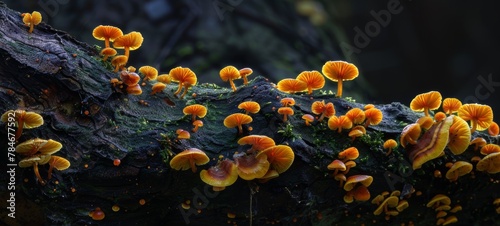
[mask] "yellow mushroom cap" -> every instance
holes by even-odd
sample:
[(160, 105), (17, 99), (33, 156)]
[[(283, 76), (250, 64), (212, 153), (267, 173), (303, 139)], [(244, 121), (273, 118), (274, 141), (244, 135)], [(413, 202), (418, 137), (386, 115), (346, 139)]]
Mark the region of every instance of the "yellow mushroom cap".
[(360, 124), (364, 122), (366, 117), (365, 118), (365, 113), (362, 109), (358, 108), (353, 108), (346, 112), (345, 116), (349, 118), (352, 122), (354, 124)]
[(134, 95), (138, 95), (142, 94), (142, 89), (139, 84), (134, 84), (136, 85), (128, 86), (127, 86), (126, 90), (128, 94)]
[(467, 121), (471, 121), (472, 126), (471, 127), (471, 132), (474, 132), (475, 130), (482, 131), (487, 129), (493, 121), (493, 112), (490, 106), (486, 105), (476, 104), (464, 104), (459, 108), (458, 112), (458, 116)]
[(359, 183), (366, 187), (370, 186), (373, 181), (373, 177), (368, 175), (355, 175), (347, 177), (347, 180), (344, 185), (344, 190), (346, 191), (350, 191)]
[(239, 113), (235, 113), (226, 117), (223, 123), (228, 128), (232, 128), (240, 126), (244, 124), (248, 124), (252, 122), (253, 121), (252, 117), (249, 116), (245, 114)]
[(387, 207), (395, 207), (397, 206), (399, 202), (399, 198), (395, 196), (390, 196), (384, 200), (377, 208), (373, 213), (375, 215), (379, 215), (385, 210), (383, 209), (387, 209)]
[(113, 42), (117, 38), (121, 36), (123, 36), (123, 32), (117, 27), (106, 25), (100, 25), (95, 28), (94, 29), (92, 33), (93, 37), (97, 39), (98, 40), (105, 40), (106, 38), (110, 40), (109, 41)]
[(114, 56), (111, 61), (111, 64), (117, 68), (118, 68), (125, 65), (127, 63), (128, 59), (128, 57), (124, 55), (116, 55), (118, 56)]
[(420, 124), (416, 123), (411, 123), (413, 124), (409, 124), (403, 128), (403, 129), (400, 136), (400, 142), (401, 146), (405, 148), (407, 144), (407, 143), (416, 144), (416, 142), (420, 136), (421, 130)]
[(473, 168), (473, 165), (470, 163), (463, 161), (456, 161), (452, 166), (447, 172), (446, 174), (446, 178), (453, 181), (457, 180), (458, 177), (462, 176), (471, 172)]
[(161, 82), (159, 82), (155, 83), (152, 87), (152, 90), (151, 95), (153, 95), (153, 94), (161, 92), (166, 88), (166, 84), (165, 84)]
[(383, 148), (386, 149), (393, 148), (397, 147), (397, 142), (393, 139), (389, 139), (385, 141), (383, 145)]
[(238, 174), (242, 179), (247, 180), (252, 180), (256, 178), (260, 178), (264, 176), (267, 172), (269, 170), (270, 164), (267, 160), (267, 155), (261, 155), (257, 156), (254, 154), (239, 153), (232, 156), (235, 162), (238, 169)]
[(468, 148), (471, 138), (471, 132), (469, 127), (466, 121), (459, 117), (453, 116), (453, 122), (449, 130), (449, 140), (447, 146), (453, 154), (457, 155), (461, 154)]
[(190, 139), (190, 133), (188, 131), (181, 129), (177, 129), (176, 132), (177, 136), (178, 134), (177, 138), (180, 139)]
[(442, 99), (442, 98), (441, 94), (437, 91), (431, 91), (429, 92), (417, 95), (410, 103), (410, 107), (413, 111), (420, 112), (424, 111), (426, 116), (428, 116), (428, 110), (434, 110), (440, 107)]
[(292, 115), (294, 114), (294, 110), (290, 107), (281, 107), (278, 109), (278, 113), (284, 115)]
[(443, 226), (446, 225), (458, 222), (458, 220), (456, 216), (448, 216), (444, 221), (442, 224)]
[(405, 209), (409, 207), (409, 204), (407, 200), (400, 200), (397, 206), (396, 205), (396, 210), (400, 212), (401, 212)]
[(108, 48), (103, 48), (100, 53), (101, 55), (106, 56), (114, 56), (118, 53), (117, 52), (114, 48), (106, 47)]
[(313, 116), (310, 114), (305, 114), (302, 116), (302, 120), (303, 119), (308, 122), (310, 123), (314, 121), (315, 120), (314, 116)]
[(275, 170), (280, 174), (286, 171), (292, 165), (295, 156), (293, 151), (289, 146), (285, 145), (278, 145), (266, 149), (258, 153), (257, 156), (262, 155), (267, 155), (267, 159), (270, 164), (270, 168)]
[(16, 152), (23, 155), (32, 155), (37, 153), (49, 155), (53, 154), (57, 152), (62, 148), (62, 144), (59, 142), (52, 140), (53, 139), (46, 140), (38, 138), (28, 140), (24, 142), (17, 145), (16, 148)]
[(487, 155), (476, 164), (476, 169), (479, 171), (485, 171), (488, 173), (492, 174), (500, 172), (500, 152), (495, 152)]
[(155, 68), (151, 66), (143, 66), (139, 68), (139, 73), (143, 74), (147, 79), (148, 80), (156, 80), (158, 75), (158, 70)]
[(441, 194), (437, 194), (425, 205), (428, 207), (436, 207), (441, 205), (441, 204), (445, 205), (449, 205), (451, 204), (451, 200), (448, 196)]
[(357, 68), (354, 64), (343, 61), (328, 61), (323, 65), (322, 70), (323, 75), (333, 81), (346, 80), (351, 80), (356, 78), (359, 74), (359, 72)]
[(33, 112), (28, 112), (24, 110), (10, 110), (1, 115), (1, 121), (6, 122), (8, 121), (8, 116), (14, 114), (14, 118), (16, 122), (15, 126), (18, 127), (18, 123), (21, 119), (23, 122), (23, 128), (29, 129), (38, 127), (42, 125), (43, 125), (44, 121), (42, 116), (37, 113)]
[(434, 119), (432, 117), (428, 116), (423, 116), (419, 118), (416, 122), (417, 123), (421, 126), (420, 127), (426, 130), (428, 130), (434, 123)]
[(19, 161), (18, 165), (22, 168), (32, 167), (35, 163), (39, 165), (42, 165), (48, 163), (51, 158), (51, 155), (49, 154), (37, 154), (39, 155), (35, 155), (28, 157), (27, 157)]
[(195, 148), (190, 148), (188, 149), (183, 151), (174, 156), (170, 161), (170, 167), (176, 170), (185, 170), (192, 169), (194, 173), (195, 171), (196, 173), (196, 169), (195, 165), (203, 165), (209, 162), (210, 160), (206, 153), (199, 149)]
[(488, 128), (488, 134), (491, 136), (495, 136), (499, 135), (500, 130), (499, 126), (496, 122), (492, 122)]
[(159, 82), (161, 82), (166, 84), (170, 84), (171, 82), (171, 78), (169, 74), (160, 74), (162, 75), (158, 75), (157, 80)]
[(352, 128), (353, 123), (352, 122), (349, 118), (344, 115), (337, 117), (335, 115), (331, 117), (330, 117), (328, 121), (328, 127), (332, 130), (338, 130), (340, 134), (341, 129), (348, 129)]
[(180, 67), (176, 67), (170, 70), (169, 75), (171, 79), (171, 81), (177, 82), (180, 84), (188, 83), (191, 85), (195, 85), (197, 81), (197, 79), (196, 75), (192, 70), (188, 68), (184, 68), (179, 66)]
[(280, 103), (283, 105), (281, 106), (288, 107), (295, 105), (295, 101), (294, 98), (290, 97), (285, 97), (287, 98), (282, 98), (280, 101)]
[(304, 71), (299, 74), (296, 79), (305, 82), (307, 86), (308, 94), (312, 94), (312, 91), (315, 90), (323, 88), (325, 84), (325, 79), (323, 75), (317, 71), (313, 70), (314, 71)]
[(327, 167), (328, 170), (332, 170), (345, 171), (346, 169), (346, 167), (343, 161), (336, 159), (332, 161)]
[(300, 80), (288, 78), (286, 78), (279, 81), (276, 86), (277, 89), (283, 92), (286, 92), (292, 94), (296, 92), (301, 92), (307, 90), (307, 83), (304, 82)]
[(256, 113), (260, 111), (260, 106), (257, 102), (253, 101), (247, 101), (243, 102), (238, 105), (238, 109), (242, 109), (249, 113), (255, 114)]
[(377, 108), (371, 108), (364, 111), (366, 120), (365, 125), (377, 125), (381, 122), (383, 118), (383, 114), (381, 110)]
[(195, 117), (204, 118), (208, 112), (206, 107), (202, 105), (198, 104), (191, 104), (193, 105), (189, 105), (183, 108), (183, 113), (186, 115), (192, 115), (193, 120), (191, 121), (194, 121)]
[(487, 144), (480, 149), (480, 153), (484, 155), (488, 155), (492, 153), (500, 152), (500, 146), (496, 144)]
[(201, 180), (207, 184), (216, 187), (226, 187), (232, 185), (237, 180), (238, 176), (237, 168), (236, 164), (232, 161), (228, 159), (224, 159), (215, 166), (210, 167), (208, 170), (202, 170), (200, 173)]
[(142, 34), (139, 32), (134, 31), (127, 34), (120, 36), (114, 40), (113, 44), (114, 48), (120, 49), (129, 48), (129, 50), (135, 50), (139, 48), (142, 44), (144, 39), (143, 38)]
[(253, 70), (250, 68), (243, 68), (239, 70), (240, 76), (247, 76), (253, 73)]
[(219, 74), (221, 79), (226, 82), (230, 80), (238, 79), (241, 78), (240, 72), (239, 71), (236, 67), (232, 66), (227, 66), (221, 69)]
[(238, 144), (241, 145), (252, 145), (252, 149), (257, 151), (261, 151), (271, 147), (275, 146), (275, 141), (271, 138), (267, 136), (263, 135), (250, 135), (242, 137), (238, 140)]
[(53, 167), (56, 169), (61, 171), (64, 170), (68, 169), (70, 166), (70, 162), (66, 159), (62, 157), (58, 156), (51, 156), (51, 157), (48, 163)]
[(442, 103), (442, 107), (444, 112), (449, 115), (453, 113), (459, 112), (458, 111), (458, 109), (462, 106), (462, 102), (459, 99), (455, 98), (445, 98)]

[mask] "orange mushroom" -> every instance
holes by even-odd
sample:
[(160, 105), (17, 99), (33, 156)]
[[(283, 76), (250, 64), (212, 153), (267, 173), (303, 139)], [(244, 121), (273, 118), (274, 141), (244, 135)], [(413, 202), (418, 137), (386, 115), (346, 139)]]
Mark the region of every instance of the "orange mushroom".
[(463, 161), (456, 161), (452, 166), (447, 172), (445, 177), (451, 181), (455, 181), (459, 178), (458, 177), (462, 176), (471, 172), (473, 168), (473, 165), (470, 163)]
[(140, 80), (140, 76), (136, 73), (132, 72), (129, 72), (124, 70), (120, 72), (120, 78), (123, 83), (128, 86), (132, 86), (138, 84)]
[(406, 146), (408, 143), (414, 145), (417, 143), (418, 138), (419, 138), (421, 133), (421, 129), (420, 124), (416, 123), (411, 123), (413, 124), (409, 124), (403, 128), (403, 129), (400, 136), (400, 143), (403, 148), (406, 148)]
[(332, 161), (327, 167), (328, 170), (334, 170), (333, 176), (334, 175), (335, 177), (338, 173), (338, 171), (345, 171), (346, 169), (346, 167), (343, 161), (336, 159)]
[(440, 107), (442, 99), (442, 98), (441, 94), (437, 91), (431, 91), (429, 92), (417, 95), (410, 103), (410, 107), (413, 111), (418, 112), (424, 112), (425, 116), (429, 116), (429, 110), (434, 110)]
[(177, 139), (190, 139), (190, 133), (188, 131), (181, 129), (177, 129), (176, 132), (177, 136), (178, 134)]
[(285, 97), (287, 98), (283, 98), (280, 100), (280, 104), (281, 103), (283, 107), (290, 107), (294, 105), (295, 105), (295, 100), (291, 97)]
[(242, 125), (251, 123), (253, 121), (252, 117), (249, 116), (245, 114), (239, 113), (235, 113), (228, 116), (224, 119), (224, 125), (228, 128), (232, 128), (237, 127), (238, 129), (238, 133), (241, 134), (243, 133)]
[(142, 44), (144, 39), (143, 38), (141, 33), (139, 32), (134, 31), (116, 38), (113, 43), (113, 47), (117, 49), (124, 49), (125, 51), (124, 55), (128, 57), (127, 58), (128, 60), (130, 54), (129, 54), (131, 50), (135, 50), (139, 48)]
[(464, 104), (459, 108), (458, 112), (458, 116), (467, 121), (471, 121), (471, 133), (475, 132), (476, 130), (481, 131), (488, 129), (488, 128), (493, 121), (493, 112), (490, 106), (486, 105), (476, 104)]
[(496, 122), (492, 122), (488, 128), (488, 134), (491, 136), (498, 136), (499, 134), (500, 129), (498, 124)]
[(500, 146), (496, 144), (487, 144), (480, 149), (480, 153), (484, 155), (488, 155), (492, 153), (500, 152)]
[(37, 154), (51, 155), (57, 152), (62, 148), (62, 144), (61, 143), (51, 139), (47, 140), (42, 139), (38, 138), (34, 138), (23, 142), (17, 145), (15, 149), (15, 152), (21, 154), (21, 155), (30, 156)]
[(461, 118), (456, 116), (452, 116), (453, 118), (453, 122), (449, 130), (449, 140), (447, 146), (453, 154), (457, 155), (461, 154), (468, 148), (471, 138), (471, 133), (468, 125), (466, 121)]
[(9, 110), (4, 113), (1, 117), (1, 121), (4, 122), (8, 122), (10, 117), (14, 116), (13, 117), (15, 121), (15, 126), (18, 128), (16, 132), (15, 137), (16, 141), (18, 140), (22, 133), (23, 129), (29, 129), (36, 128), (40, 126), (44, 123), (43, 117), (37, 113), (33, 112), (28, 112), (24, 110)]
[(299, 74), (296, 78), (297, 80), (302, 81), (305, 83), (308, 91), (308, 94), (312, 94), (313, 90), (315, 90), (323, 88), (325, 84), (325, 79), (323, 75), (317, 71), (313, 70), (314, 71), (304, 71)]
[(39, 24), (42, 20), (42, 16), (40, 12), (36, 11), (34, 11), (30, 14), (31, 13), (24, 13), (23, 19), (22, 19), (24, 24), (27, 26), (29, 26), (29, 33), (32, 33), (34, 29), (34, 26)]
[(275, 146), (275, 141), (271, 138), (267, 136), (261, 135), (250, 135), (242, 137), (238, 140), (238, 144), (241, 145), (249, 145), (253, 146), (248, 150), (247, 149), (247, 153), (251, 153), (255, 151), (259, 152), (268, 148)]
[(339, 117), (334, 116), (330, 117), (328, 121), (328, 127), (332, 130), (337, 130), (338, 134), (342, 132), (342, 129), (348, 129), (352, 128), (352, 122), (349, 118), (344, 115), (343, 115)]
[(267, 172), (269, 170), (270, 164), (267, 160), (267, 155), (261, 155), (257, 156), (254, 154), (238, 153), (232, 156), (234, 160), (238, 169), (238, 174), (242, 179), (247, 180), (252, 180), (256, 178), (260, 178), (264, 176)]
[(159, 82), (161, 82), (166, 84), (170, 84), (171, 82), (171, 78), (169, 74), (160, 74), (162, 75), (158, 75), (157, 80)]
[(260, 155), (266, 155), (267, 159), (270, 164), (270, 169), (274, 169), (275, 170), (280, 174), (286, 171), (292, 165), (295, 156), (293, 151), (289, 146), (285, 145), (278, 145), (266, 149), (262, 151), (257, 154), (257, 158)]
[(370, 125), (377, 125), (381, 122), (383, 118), (383, 114), (381, 110), (377, 108), (371, 108), (364, 111), (366, 120), (365, 121), (365, 127), (367, 127)]
[(199, 149), (195, 148), (190, 148), (188, 149), (183, 151), (174, 156), (170, 161), (170, 165), (172, 169), (179, 170), (184, 170), (191, 169), (194, 174), (197, 170), (196, 165), (203, 165), (209, 162), (210, 160), (206, 153)]
[(191, 115), (192, 122), (196, 121), (197, 117), (200, 118), (204, 118), (208, 112), (206, 107), (202, 105), (198, 104), (191, 104), (193, 105), (189, 105), (183, 108), (183, 113), (186, 115)]
[(410, 160), (412, 164), (414, 170), (419, 168), (426, 162), (436, 158), (442, 155), (445, 148), (448, 142), (449, 136), (449, 132), (454, 116), (449, 116), (444, 120), (435, 124), (420, 138), (416, 144), (408, 148), (407, 151)]
[(351, 137), (351, 142), (355, 142), (353, 141), (358, 137), (360, 137), (364, 135), (363, 131), (358, 129), (351, 129), (348, 134), (349, 137)]
[(145, 76), (144, 79), (144, 81), (152, 80), (156, 80), (158, 75), (158, 70), (155, 68), (151, 66), (143, 66), (139, 68), (139, 73), (140, 73)]
[(322, 70), (323, 75), (329, 79), (333, 81), (338, 83), (337, 94), (336, 93), (337, 98), (342, 96), (343, 81), (346, 81), (355, 79), (359, 74), (358, 68), (353, 64), (343, 61), (328, 61), (323, 65)]
[(304, 118), (305, 124), (306, 126), (310, 126), (313, 121), (314, 123), (314, 116), (313, 116), (310, 114), (304, 114), (302, 117), (303, 120)]
[(457, 110), (462, 106), (462, 102), (459, 99), (455, 98), (445, 98), (442, 103), (442, 108), (445, 113), (449, 115), (450, 115), (459, 111)]
[(336, 181), (340, 181), (339, 186), (339, 187), (343, 187), (344, 182), (347, 180), (345, 174), (341, 173), (340, 173), (336, 175), (335, 174), (334, 178)]
[(389, 196), (379, 205), (373, 213), (375, 215), (379, 215), (383, 212), (387, 215), (389, 212), (390, 214), (389, 207), (395, 207), (397, 206), (399, 202), (399, 198), (396, 196)]
[(117, 52), (114, 48), (108, 47), (109, 48), (105, 48), (100, 51), (100, 54), (104, 56), (103, 61), (106, 61), (108, 58), (109, 57), (115, 56), (117, 53)]
[(346, 174), (350, 171), (349, 170), (357, 165), (356, 162), (355, 162), (351, 160), (350, 160), (346, 162), (345, 161), (346, 169), (343, 173)]
[(239, 73), (241, 77), (243, 80), (243, 84), (246, 85), (248, 84), (248, 81), (247, 76), (251, 75), (253, 72), (254, 71), (250, 68), (243, 68), (239, 70)]
[(179, 84), (178, 88), (174, 94), (174, 95), (178, 95), (181, 91), (184, 86), (184, 91), (180, 98), (181, 100), (185, 95), (189, 87), (195, 85), (197, 81), (197, 77), (196, 75), (191, 69), (187, 68), (180, 67), (176, 67), (172, 69), (171, 69), (169, 73), (169, 75), (171, 79), (171, 81), (178, 82)]
[[(415, 122), (419, 124), (421, 129), (428, 130), (434, 123), (434, 119), (432, 117), (428, 116), (422, 116)], [(440, 119), (439, 121), (441, 121)]]
[(222, 68), (219, 73), (220, 77), (224, 82), (228, 82), (228, 80), (233, 91), (234, 93), (237, 89), (233, 81), (233, 80), (241, 78), (240, 72), (239, 71), (236, 67), (232, 66), (227, 66), (223, 68)]
[(94, 220), (99, 220), (99, 221), (104, 219), (105, 217), (105, 213), (100, 209), (102, 208), (97, 207), (89, 213), (89, 216)]
[(393, 139), (389, 139), (384, 142), (383, 147), (384, 149), (388, 149), (387, 153), (386, 151), (386, 156), (390, 155), (391, 154), (393, 149), (397, 147), (397, 142)]
[(369, 187), (373, 181), (373, 177), (368, 175), (354, 175), (348, 177), (346, 182), (344, 185), (344, 190), (346, 191), (350, 191), (354, 189), (358, 184), (362, 185), (365, 187)]
[(51, 179), (52, 175), (52, 171), (54, 168), (60, 171), (65, 170), (70, 167), (70, 162), (66, 159), (62, 157), (56, 156), (51, 156), (49, 161), (48, 163), (50, 167), (49, 166), (48, 175), (48, 179)]
[(124, 55), (120, 55), (113, 57), (111, 61), (111, 64), (115, 67), (114, 72), (117, 72), (123, 68), (124, 68), (128, 60), (128, 57)]
[(476, 164), (476, 169), (479, 171), (486, 171), (487, 173), (494, 174), (500, 172), (500, 152), (495, 152), (487, 155)]
[(142, 90), (139, 84), (134, 84), (136, 85), (128, 86), (127, 86), (126, 90), (128, 94), (134, 95), (138, 95), (142, 94)]
[(370, 198), (370, 193), (367, 187), (362, 185), (360, 186), (358, 186), (354, 189), (348, 192), (352, 192), (353, 194), (354, 200), (359, 201), (368, 201)]
[(311, 106), (311, 111), (315, 114), (320, 116), (318, 120), (319, 121), (321, 122), (325, 117), (328, 118), (329, 118), (335, 115), (335, 109), (333, 103), (329, 102), (326, 105), (323, 99), (322, 101), (315, 101)]
[(152, 91), (150, 95), (154, 95), (154, 94), (162, 92), (166, 87), (166, 84), (165, 84), (161, 82), (159, 82), (155, 83), (152, 87)]
[(350, 147), (342, 151), (338, 154), (338, 158), (343, 161), (345, 162), (350, 160), (354, 160), (358, 158), (359, 156), (359, 152), (357, 148), (355, 147)]
[(283, 122), (287, 122), (288, 118), (288, 116), (290, 116), (294, 114), (294, 112), (292, 108), (290, 107), (281, 107), (278, 109), (278, 113), (282, 115), (283, 115)]
[(38, 165), (42, 165), (48, 163), (51, 157), (49, 154), (37, 154), (39, 155), (35, 155), (27, 157), (19, 161), (18, 165), (22, 168), (33, 167), (34, 172), (36, 177), (37, 177), (38, 181), (41, 185), (45, 185), (45, 182), (40, 175), (38, 167)]
[(196, 120), (191, 124), (195, 127), (191, 130), (194, 132), (198, 132), (196, 131), (201, 127), (203, 127), (204, 123), (203, 125), (203, 121), (199, 120)]
[(441, 194), (437, 194), (425, 205), (430, 208), (432, 208), (431, 207), (435, 209), (440, 206), (445, 205), (449, 205), (451, 204), (451, 200), (448, 196)]
[(286, 78), (281, 80), (277, 83), (276, 88), (281, 91), (284, 92), (288, 93), (293, 94), (297, 92), (301, 92), (307, 90), (307, 83), (304, 82), (300, 80), (288, 78)]
[(245, 114), (249, 115), (248, 114), (250, 113), (255, 114), (259, 112), (260, 111), (260, 107), (259, 103), (258, 103), (254, 101), (246, 101), (244, 102), (243, 102), (238, 105), (238, 109), (241, 109), (245, 110)]
[(438, 122), (444, 120), (447, 116), (445, 113), (441, 112), (436, 112), (434, 116), (435, 121)]
[(202, 170), (200, 173), (200, 177), (202, 181), (209, 185), (213, 186), (213, 190), (220, 191), (231, 185), (235, 183), (238, 178), (238, 170), (236, 164), (232, 161), (228, 159), (223, 160), (218, 162), (217, 165), (211, 167), (207, 170)]
[(105, 49), (110, 47), (110, 42), (114, 42), (117, 37), (123, 36), (123, 32), (117, 27), (106, 25), (100, 25), (93, 29), (92, 36), (98, 40), (104, 40), (105, 42)]
[(345, 116), (349, 118), (352, 122), (354, 124), (360, 124), (364, 122), (366, 117), (365, 118), (365, 113), (362, 109), (358, 108), (353, 108), (346, 112)]
[(474, 145), (474, 151), (476, 151), (480, 148), (487, 144), (487, 142), (484, 138), (480, 137), (477, 137), (475, 138), (471, 141), (469, 145)]

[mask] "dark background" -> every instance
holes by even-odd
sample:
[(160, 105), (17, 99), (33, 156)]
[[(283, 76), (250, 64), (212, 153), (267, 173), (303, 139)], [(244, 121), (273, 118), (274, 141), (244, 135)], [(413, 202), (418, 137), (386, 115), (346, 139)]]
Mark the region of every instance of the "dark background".
[[(142, 32), (145, 41), (140, 49), (131, 52), (130, 65), (137, 67), (148, 65), (158, 68), (161, 74), (176, 66), (190, 67), (197, 75), (200, 83), (213, 82), (230, 87), (219, 80), (218, 72), (223, 66), (251, 67), (255, 74), (266, 76), (275, 83), (284, 78), (294, 77), (304, 70), (321, 70), (322, 65), (329, 60), (344, 60), (357, 64), (361, 74), (356, 80), (345, 83), (344, 96), (353, 96), (358, 102), (369, 103), (401, 102), (408, 105), (415, 95), (433, 90), (441, 91), (443, 98), (455, 97), (465, 102), (477, 102), (490, 105), (494, 110), (499, 111), (498, 99), (500, 90), (499, 33), (500, 18), (496, 1), (430, 1), (393, 0), (377, 1), (345, 0), (293, 0), (271, 1), (231, 0), (210, 0), (176, 1), (172, 0), (128, 1), (113, 0), (105, 1), (92, 0), (78, 1), (61, 0), (17, 1), (4, 1), (9, 7), (22, 12), (40, 11), (43, 15), (43, 21), (58, 29), (66, 31), (79, 40), (92, 44), (103, 46), (102, 42), (94, 39), (91, 35), (93, 28), (101, 24), (118, 26), (126, 33), (133, 31)], [(390, 19), (384, 16), (385, 21), (378, 22), (374, 15), (392, 11)], [(360, 43), (358, 29), (366, 34), (367, 26), (369, 35)], [(327, 80), (327, 89), (336, 90), (336, 83)], [(355, 52), (347, 52), (346, 46), (351, 46)], [(490, 86), (485, 86), (489, 79)]]

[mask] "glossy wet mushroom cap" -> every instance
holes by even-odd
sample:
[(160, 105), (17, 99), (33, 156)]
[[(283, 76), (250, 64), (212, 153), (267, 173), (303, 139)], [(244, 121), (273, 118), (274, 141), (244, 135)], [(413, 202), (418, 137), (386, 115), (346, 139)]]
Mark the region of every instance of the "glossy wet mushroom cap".
[(200, 173), (201, 180), (207, 184), (212, 186), (216, 188), (224, 188), (231, 185), (235, 183), (238, 178), (238, 171), (236, 164), (232, 161), (228, 159), (221, 160), (217, 165), (211, 167), (207, 170), (202, 170)]
[(120, 78), (123, 83), (128, 86), (132, 86), (138, 84), (140, 80), (140, 76), (136, 73), (132, 72), (129, 72), (124, 70), (120, 72)]
[(366, 187), (369, 187), (373, 181), (373, 177), (368, 175), (354, 175), (348, 177), (346, 182), (344, 186), (344, 190), (346, 191), (350, 191), (355, 188), (357, 184), (360, 184)]
[(142, 89), (139, 84), (134, 84), (136, 85), (128, 86), (127, 86), (126, 90), (128, 94), (135, 95), (141, 95), (142, 93)]

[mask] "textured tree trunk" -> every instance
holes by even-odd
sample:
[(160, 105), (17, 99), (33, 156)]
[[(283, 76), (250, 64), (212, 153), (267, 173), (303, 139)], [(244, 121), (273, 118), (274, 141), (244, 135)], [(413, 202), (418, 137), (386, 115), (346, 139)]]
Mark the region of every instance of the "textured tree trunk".
[[(456, 159), (470, 159), (472, 152), (459, 156), (446, 155), (425, 165), (422, 169), (412, 171), (402, 148), (397, 148), (391, 156), (386, 156), (381, 144), (385, 139), (397, 137), (406, 123), (414, 122), (419, 116), (400, 103), (375, 106), (384, 112), (383, 123), (368, 128), (367, 136), (352, 141), (346, 131), (339, 133), (328, 129), (326, 121), (306, 127), (300, 115), (311, 113), (310, 105), (317, 100), (334, 103), (338, 115), (343, 115), (349, 108), (365, 106), (329, 94), (303, 95), (289, 95), (278, 91), (263, 77), (257, 76), (246, 86), (239, 86), (237, 92), (205, 83), (202, 72), (196, 72), (201, 83), (191, 88), (189, 96), (181, 100), (172, 94), (178, 86), (172, 83), (161, 93), (150, 96), (151, 84), (143, 85), (143, 94), (136, 96), (128, 95), (110, 84), (110, 79), (118, 77), (107, 62), (103, 62), (96, 49), (42, 23), (30, 34), (19, 13), (0, 5), (0, 100), (0, 111), (23, 109), (40, 113), (46, 121), (42, 127), (23, 131), (20, 142), (33, 138), (53, 139), (62, 143), (63, 147), (56, 155), (67, 158), (72, 164), (66, 171), (54, 171), (52, 179), (44, 186), (37, 182), (32, 168), (16, 168), (16, 219), (8, 217), (9, 210), (2, 208), (2, 220), (9, 225), (225, 225), (229, 224), (246, 225), (356, 225), (378, 223), (397, 225), (414, 221), (435, 224), (435, 211), (423, 205), (438, 193), (449, 195), (453, 204), (461, 204), (464, 210), (458, 214), (459, 222), (469, 225), (474, 223), (489, 224), (500, 220), (492, 204), (494, 198), (498, 198), (498, 176), (478, 172), (475, 177), (462, 178), (456, 183), (431, 176), (436, 168), (446, 173), (444, 163)], [(289, 170), (267, 183), (238, 179), (236, 183), (220, 192), (214, 192), (211, 187), (202, 182), (198, 173), (172, 170), (169, 166), (169, 160), (174, 154), (191, 147), (205, 151), (211, 159), (210, 163), (199, 167), (198, 172), (215, 164), (220, 154), (228, 158), (246, 149), (237, 144), (238, 138), (250, 134), (266, 135), (274, 139), (276, 143), (289, 145), (295, 151), (295, 161)], [(356, 166), (347, 175), (363, 174), (373, 176), (374, 182), (369, 188), (373, 197), (384, 191), (399, 190), (408, 191), (412, 186), (423, 195), (407, 198), (411, 206), (399, 215), (386, 220), (372, 213), (377, 206), (368, 202), (344, 203), (345, 192), (332, 177), (326, 166), (344, 149), (354, 145), (361, 151)], [(240, 136), (237, 130), (224, 127), (223, 120), (229, 114), (241, 111), (236, 106), (247, 99), (261, 103), (261, 111), (253, 116), (253, 121)], [(175, 133), (177, 129), (192, 130), (191, 118), (183, 116), (182, 108), (195, 102), (209, 108), (202, 127), (187, 140), (178, 140)], [(285, 124), (276, 110), (282, 97), (292, 97), (296, 100), (295, 113)], [(97, 207), (101, 208), (106, 217), (100, 221), (93, 220), (88, 214)], [(7, 148), (7, 131), (2, 128), (0, 145)], [(2, 186), (2, 200), (7, 200), (11, 191)], [(48, 165), (40, 165), (40, 173), (46, 180)], [(180, 206), (190, 199), (190, 208), (186, 210)], [(112, 165), (115, 159), (122, 160), (119, 166)], [(236, 218), (228, 218), (228, 213), (234, 213)], [(115, 213), (113, 206), (121, 208)]]

